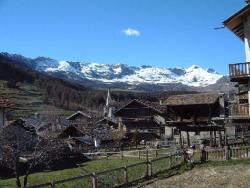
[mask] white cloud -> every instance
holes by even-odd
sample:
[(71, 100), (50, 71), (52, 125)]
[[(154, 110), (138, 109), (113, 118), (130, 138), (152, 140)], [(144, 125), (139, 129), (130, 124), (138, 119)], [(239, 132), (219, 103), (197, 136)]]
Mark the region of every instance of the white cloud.
[(135, 29), (129, 28), (126, 29), (122, 31), (125, 35), (130, 36), (140, 36), (140, 31)]

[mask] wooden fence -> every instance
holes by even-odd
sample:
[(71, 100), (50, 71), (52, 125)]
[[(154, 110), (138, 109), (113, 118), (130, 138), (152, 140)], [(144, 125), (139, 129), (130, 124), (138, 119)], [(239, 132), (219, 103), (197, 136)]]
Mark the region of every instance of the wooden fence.
[(105, 158), (108, 159), (120, 159), (129, 158), (146, 159), (147, 157), (150, 159), (155, 158), (161, 156), (165, 156), (175, 152), (175, 150), (171, 148), (160, 148), (158, 149), (148, 149), (132, 150), (113, 152), (95, 152), (83, 153), (84, 156), (91, 159)]
[[(89, 188), (110, 187), (117, 187), (127, 185), (134, 182), (148, 178), (177, 166), (184, 162), (183, 153), (177, 153), (163, 156), (157, 155), (158, 149), (149, 151), (147, 150), (139, 150), (133, 152), (138, 152), (138, 158), (142, 158), (145, 157), (145, 161), (129, 165), (111, 169), (86, 174), (78, 176), (60, 180), (53, 180), (50, 182), (44, 183), (42, 184), (29, 186), (28, 188), (41, 188), (48, 187), (52, 188), (59, 187), (84, 187)], [(195, 152), (196, 160), (200, 161), (203, 156), (203, 161), (219, 161), (233, 159), (241, 159), (250, 157), (250, 146), (233, 146), (229, 147), (227, 146), (223, 148), (214, 148), (202, 150), (198, 150)], [(123, 153), (119, 152), (115, 152), (119, 157), (124, 157)], [(157, 158), (149, 157), (152, 155), (152, 151), (153, 151)], [(106, 152), (105, 154), (110, 153)], [(109, 159), (109, 157), (106, 158)]]
[(87, 187), (91, 188), (104, 187), (117, 187), (129, 184), (144, 179), (149, 178), (157, 174), (172, 168), (176, 166), (182, 164), (183, 160), (182, 154), (173, 154), (161, 157), (155, 158), (150, 161), (148, 153), (147, 151), (145, 161), (125, 166), (120, 167), (97, 172), (90, 173), (66, 179), (60, 180), (53, 180), (50, 182), (44, 183), (42, 184), (29, 186), (28, 188), (38, 188), (49, 187), (53, 188), (58, 187), (66, 187), (66, 184), (70, 185), (74, 184), (70, 187)]
[[(249, 158), (250, 156), (250, 146), (233, 146), (229, 147), (227, 146), (223, 148), (211, 149), (206, 149), (203, 154), (204, 160), (205, 161), (217, 161), (233, 159), (238, 159)], [(202, 156), (202, 151), (197, 152), (199, 153), (198, 155)]]

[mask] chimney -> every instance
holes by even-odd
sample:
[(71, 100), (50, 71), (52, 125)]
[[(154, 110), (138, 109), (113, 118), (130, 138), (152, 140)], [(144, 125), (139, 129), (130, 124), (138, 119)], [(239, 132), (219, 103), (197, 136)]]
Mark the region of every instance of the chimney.
[(34, 118), (37, 119), (40, 117), (39, 113), (35, 112), (37, 113), (34, 113)]
[(159, 103), (161, 106), (162, 104), (162, 100), (160, 98)]

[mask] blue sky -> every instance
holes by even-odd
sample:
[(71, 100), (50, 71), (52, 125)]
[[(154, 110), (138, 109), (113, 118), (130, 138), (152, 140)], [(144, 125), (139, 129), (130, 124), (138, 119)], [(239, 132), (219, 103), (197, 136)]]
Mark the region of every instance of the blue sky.
[(94, 61), (100, 63), (123, 63), (136, 66), (145, 65), (149, 65), (161, 67), (187, 67), (194, 64), (204, 67), (210, 67), (224, 74), (228, 74), (228, 63), (245, 62), (244, 47), (243, 43), (227, 29), (215, 30), (213, 28), (222, 26), (222, 21), (244, 6), (244, 0), (0, 0), (0, 51), (12, 53), (18, 53), (28, 57), (47, 56), (59, 60), (86, 61)]

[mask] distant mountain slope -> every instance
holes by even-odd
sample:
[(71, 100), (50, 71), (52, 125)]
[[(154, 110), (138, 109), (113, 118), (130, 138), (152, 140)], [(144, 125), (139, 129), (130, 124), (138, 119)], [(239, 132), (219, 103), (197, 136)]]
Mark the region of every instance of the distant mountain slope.
[[(88, 88), (78, 84), (74, 83), (37, 71), (32, 68), (33, 64), (28, 62), (24, 59), (16, 58), (9, 58), (8, 56), (0, 54), (0, 96), (4, 96), (17, 103), (17, 107), (21, 110), (17, 110), (15, 116), (24, 116), (39, 112), (55, 114), (69, 113), (69, 111), (63, 111), (60, 109), (76, 110), (91, 111), (94, 113), (101, 113), (106, 100), (106, 90), (96, 90)], [(177, 93), (183, 93), (183, 91), (150, 93), (142, 92), (132, 92), (117, 90), (112, 90), (111, 94), (113, 100), (118, 102), (120, 106), (135, 98), (155, 102), (159, 102), (159, 99), (168, 97), (169, 95)], [(26, 61), (26, 64), (22, 62)]]
[(43, 115), (55, 115), (66, 116), (73, 113), (71, 111), (65, 110), (61, 108), (55, 107), (52, 103), (52, 101), (48, 101), (44, 104), (44, 98), (39, 88), (34, 85), (34, 84), (25, 83), (18, 82), (16, 86), (11, 85), (11, 82), (0, 80), (0, 96), (4, 96), (16, 104), (17, 109), (8, 113), (8, 120), (15, 119), (21, 117), (30, 117), (28, 116), (33, 115), (36, 113)]
[(88, 87), (97, 88), (105, 88), (110, 87), (120, 89), (132, 90), (149, 91), (174, 90), (191, 90), (194, 88), (205, 88), (214, 84), (224, 76), (211, 69), (205, 69), (194, 65), (186, 69), (182, 68), (160, 68), (149, 66), (134, 67), (123, 64), (111, 64), (113, 65), (81, 62), (59, 61), (46, 57), (40, 57), (33, 59), (24, 57), (20, 55), (4, 53), (0, 53), (2, 57), (10, 59), (15, 64), (21, 64), (33, 70), (39, 71), (39, 72), (59, 78)]

